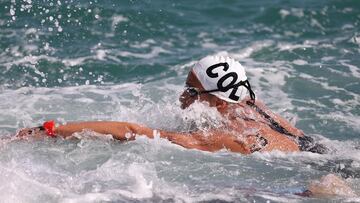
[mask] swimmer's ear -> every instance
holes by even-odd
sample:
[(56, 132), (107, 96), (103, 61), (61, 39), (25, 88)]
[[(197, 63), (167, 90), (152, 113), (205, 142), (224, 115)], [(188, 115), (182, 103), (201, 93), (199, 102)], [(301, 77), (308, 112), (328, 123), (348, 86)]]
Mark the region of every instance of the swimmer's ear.
[(227, 106), (228, 105), (226, 101), (219, 99), (216, 100), (216, 105), (217, 109), (225, 109)]

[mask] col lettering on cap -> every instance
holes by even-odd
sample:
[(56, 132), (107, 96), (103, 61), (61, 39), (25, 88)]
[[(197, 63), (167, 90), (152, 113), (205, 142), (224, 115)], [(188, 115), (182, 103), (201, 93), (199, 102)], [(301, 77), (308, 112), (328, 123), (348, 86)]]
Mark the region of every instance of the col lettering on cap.
[(209, 93), (223, 100), (233, 103), (237, 103), (241, 101), (246, 95), (248, 90), (243, 86), (238, 86), (234, 87), (234, 85), (238, 84), (247, 80), (244, 67), (237, 61), (229, 57), (221, 56), (207, 56), (196, 63), (192, 70), (202, 85), (205, 90), (210, 90), (219, 89), (220, 91)]

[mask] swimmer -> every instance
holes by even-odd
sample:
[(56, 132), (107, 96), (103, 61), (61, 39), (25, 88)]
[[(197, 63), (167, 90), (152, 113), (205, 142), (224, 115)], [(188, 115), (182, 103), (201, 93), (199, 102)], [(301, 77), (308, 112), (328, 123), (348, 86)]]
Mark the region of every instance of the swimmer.
[[(180, 96), (181, 108), (184, 109), (188, 107), (196, 101), (207, 103), (211, 107), (215, 107), (225, 120), (223, 129), (210, 129), (206, 131), (198, 130), (190, 132), (170, 132), (159, 129), (156, 129), (161, 138), (167, 139), (171, 142), (182, 146), (186, 148), (213, 152), (224, 149), (233, 152), (248, 154), (255, 152), (266, 152), (276, 150), (286, 152), (308, 151), (319, 153), (325, 153), (327, 150), (323, 145), (315, 143), (312, 137), (307, 136), (300, 130), (296, 128), (280, 116), (272, 112), (261, 102), (255, 99), (255, 94), (245, 73), (245, 69), (240, 63), (229, 57), (217, 56), (207, 56), (196, 63), (189, 72), (184, 91)], [(17, 135), (21, 137), (32, 135), (37, 135), (46, 134), (53, 136), (69, 137), (76, 132), (80, 132), (86, 129), (94, 131), (101, 134), (110, 134), (116, 139), (123, 141), (128, 141), (133, 140), (138, 136), (146, 136), (150, 138), (154, 138), (154, 130), (142, 125), (126, 122), (99, 121), (95, 122), (78, 122), (55, 126), (48, 122), (43, 126), (35, 128), (29, 128), (21, 130)]]
[[(240, 63), (229, 57), (215, 56), (208, 56), (197, 62), (189, 72), (184, 90), (180, 97), (181, 108), (185, 109), (197, 101), (207, 103), (209, 107), (214, 107), (225, 118), (224, 127), (205, 131), (199, 129), (189, 132), (171, 132), (159, 129), (154, 129), (138, 124), (125, 122), (103, 121), (78, 122), (56, 125), (54, 121), (48, 121), (39, 127), (22, 129), (17, 133), (17, 137), (44, 136), (69, 138), (75, 133), (90, 130), (102, 134), (112, 135), (115, 140), (126, 141), (136, 140), (136, 136), (145, 136), (149, 138), (154, 138), (154, 134), (159, 134), (161, 138), (166, 139), (173, 143), (189, 149), (194, 149), (213, 152), (225, 149), (229, 151), (245, 154), (250, 154), (256, 152), (267, 152), (276, 150), (284, 152), (290, 152), (307, 151), (317, 153), (324, 153), (328, 150), (322, 145), (314, 142), (313, 138), (307, 136), (300, 130), (296, 128), (283, 118), (269, 110), (264, 104), (255, 98), (255, 94), (245, 73), (245, 69)], [(341, 195), (343, 190), (345, 195), (354, 194), (342, 179), (330, 174), (319, 181), (311, 183), (306, 191), (294, 194), (305, 196), (322, 196)]]

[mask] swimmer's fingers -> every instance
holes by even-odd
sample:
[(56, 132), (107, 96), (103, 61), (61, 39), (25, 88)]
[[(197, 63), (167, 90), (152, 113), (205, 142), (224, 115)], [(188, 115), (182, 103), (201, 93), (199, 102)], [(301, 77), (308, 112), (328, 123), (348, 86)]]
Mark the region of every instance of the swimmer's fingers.
[(46, 135), (45, 132), (38, 127), (33, 127), (35, 128), (25, 128), (20, 130), (16, 135), (16, 137), (22, 138), (31, 137), (37, 137)]
[(16, 137), (27, 137), (32, 134), (32, 129), (30, 128), (26, 128), (19, 130), (16, 135)]

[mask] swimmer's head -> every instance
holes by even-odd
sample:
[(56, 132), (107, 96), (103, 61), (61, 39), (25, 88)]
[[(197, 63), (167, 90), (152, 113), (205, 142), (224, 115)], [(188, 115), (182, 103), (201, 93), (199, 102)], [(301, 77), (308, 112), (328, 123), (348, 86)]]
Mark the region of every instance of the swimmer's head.
[(189, 73), (186, 84), (187, 88), (179, 99), (182, 103), (182, 108), (185, 108), (195, 101), (196, 99), (208, 101), (210, 104), (214, 101), (219, 100), (229, 103), (239, 103), (246, 97), (248, 90), (253, 101), (255, 99), (255, 95), (252, 90), (246, 76), (244, 68), (240, 63), (229, 57), (219, 56), (207, 56), (196, 63)]

